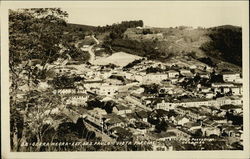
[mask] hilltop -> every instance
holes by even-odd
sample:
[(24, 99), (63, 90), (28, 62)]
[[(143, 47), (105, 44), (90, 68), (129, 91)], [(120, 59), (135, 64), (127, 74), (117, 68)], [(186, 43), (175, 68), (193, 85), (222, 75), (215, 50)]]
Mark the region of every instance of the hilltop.
[(220, 61), (241, 67), (242, 63), (242, 31), (241, 27), (229, 25), (220, 26), (209, 28), (204, 28), (200, 27), (196, 28), (184, 26), (165, 28), (147, 27), (143, 27), (143, 21), (126, 21), (119, 24), (108, 25), (102, 27), (74, 24), (68, 24), (69, 31), (74, 33), (74, 35), (78, 36), (81, 41), (85, 35), (95, 34), (99, 41), (101, 42), (99, 46), (105, 48), (105, 52), (109, 54), (120, 51), (152, 59), (164, 61), (174, 56), (190, 56), (196, 59), (208, 58), (215, 63), (220, 63)]
[[(109, 50), (111, 48), (113, 52), (122, 51), (127, 52), (133, 54), (150, 58), (148, 59), (166, 60), (174, 56), (191, 56), (196, 59), (204, 58), (208, 58), (214, 62), (222, 61), (228, 63), (241, 67), (242, 63), (242, 37), (241, 28), (234, 26), (227, 25), (225, 26), (221, 26), (209, 28), (203, 28), (201, 27), (195, 28), (183, 26), (172, 28), (158, 28), (150, 27), (146, 28), (140, 27), (128, 28), (122, 33), (116, 37), (106, 37), (103, 46)], [(113, 33), (111, 29), (110, 34)]]
[(89, 25), (77, 24), (71, 23), (67, 23), (67, 26), (70, 28), (75, 30), (76, 32), (77, 30), (80, 31), (86, 32), (89, 31), (93, 31), (97, 28), (94, 26)]

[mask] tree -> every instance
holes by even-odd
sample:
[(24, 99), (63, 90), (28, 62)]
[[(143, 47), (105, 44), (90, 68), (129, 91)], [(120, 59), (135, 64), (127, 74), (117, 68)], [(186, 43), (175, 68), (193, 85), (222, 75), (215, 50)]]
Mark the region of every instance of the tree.
[[(52, 112), (54, 108), (58, 108), (62, 103), (61, 104), (62, 101), (60, 97), (53, 94), (49, 91), (39, 92), (41, 91), (30, 91), (27, 95), (28, 97), (25, 104), (27, 110), (22, 112), (23, 114), (25, 124), (23, 130), (22, 137), (25, 141), (27, 133), (27, 129), (30, 129), (32, 133), (36, 135), (36, 141), (39, 142), (43, 142), (44, 138), (44, 135), (48, 132), (46, 131), (52, 128), (54, 127), (48, 123), (46, 127), (43, 126), (46, 125), (46, 121), (51, 121), (55, 122), (56, 119), (52, 119), (54, 118), (52, 117), (54, 113)], [(39, 149), (41, 147), (38, 147), (38, 151)]]
[(195, 131), (193, 135), (193, 137), (202, 137), (202, 133), (201, 129), (199, 129)]
[(224, 25), (224, 26), (215, 27), (208, 29), (208, 36), (212, 39), (208, 42), (204, 43), (201, 47), (202, 50), (206, 52), (209, 56), (211, 56), (215, 58), (219, 58), (223, 60), (237, 65), (241, 67), (242, 65), (242, 28), (228, 25)]
[[(38, 8), (36, 9), (26, 9), (10, 10), (9, 19), (9, 38), (10, 42), (9, 53), (10, 83), (11, 83), (10, 90), (10, 95), (11, 125), (11, 129), (14, 130), (12, 141), (14, 150), (18, 150), (20, 143), (26, 141), (27, 133), (30, 129), (31, 130), (38, 134), (36, 135), (37, 140), (42, 140), (42, 136), (41, 132), (44, 120), (48, 117), (43, 113), (47, 110), (52, 110), (53, 107), (58, 105), (57, 97), (53, 97), (53, 95), (48, 92), (43, 92), (35, 91), (40, 81), (40, 75), (46, 71), (46, 65), (56, 60), (60, 55), (61, 48), (59, 44), (63, 43), (63, 32), (66, 25), (65, 17), (67, 17), (67, 13), (57, 8)], [(41, 68), (37, 67), (39, 64)], [(22, 92), (22, 96), (19, 92)]]
[(58, 58), (60, 49), (61, 49), (60, 44), (63, 43), (63, 32), (66, 26), (65, 18), (67, 17), (67, 13), (57, 8), (43, 8), (39, 9), (30, 9), (10, 10), (9, 22), (10, 36), (10, 63), (13, 69), (16, 65), (21, 63), (23, 61), (27, 61), (28, 65), (32, 65), (31, 60), (38, 59), (40, 64), (44, 67), (47, 64), (52, 62)]
[(145, 89), (144, 92), (148, 94), (157, 94), (158, 93), (159, 85), (155, 84), (150, 84), (152, 85), (143, 85), (141, 86)]
[(160, 133), (162, 131), (166, 132), (165, 131), (167, 130), (168, 126), (167, 122), (163, 120), (164, 121), (162, 121), (155, 126), (156, 132)]

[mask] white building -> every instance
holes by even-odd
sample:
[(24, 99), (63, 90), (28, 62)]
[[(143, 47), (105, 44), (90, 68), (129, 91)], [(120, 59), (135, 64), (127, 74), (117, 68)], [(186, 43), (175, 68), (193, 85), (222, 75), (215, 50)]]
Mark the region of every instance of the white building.
[(207, 136), (214, 135), (220, 136), (220, 129), (219, 128), (211, 127), (203, 127), (201, 130), (203, 134), (203, 136)]
[(226, 82), (235, 82), (240, 80), (238, 79), (242, 79), (240, 77), (240, 73), (223, 73), (223, 80)]
[(88, 99), (88, 96), (85, 94), (79, 93), (81, 94), (75, 94), (68, 96), (66, 100), (66, 104), (70, 104), (78, 106), (79, 105), (85, 105)]
[(191, 77), (193, 76), (193, 73), (190, 72), (190, 70), (184, 69), (180, 69), (180, 74), (184, 76)]
[(188, 107), (192, 107), (209, 106), (213, 106), (218, 108), (223, 105), (231, 105), (229, 104), (236, 105), (242, 105), (242, 99), (240, 98), (236, 98), (223, 97), (219, 98), (215, 99), (217, 100), (205, 99), (192, 99), (180, 101), (169, 102), (165, 102), (164, 100), (156, 105), (156, 109), (162, 109), (167, 110), (174, 109), (178, 106)]
[(171, 78), (177, 78), (175, 77), (179, 76), (179, 72), (172, 70), (171, 70), (166, 73), (168, 73), (168, 77)]
[(56, 89), (52, 92), (55, 94), (64, 95), (68, 94), (72, 94), (76, 92), (76, 89), (74, 88), (58, 88), (60, 89)]
[(180, 125), (185, 126), (183, 125), (187, 123), (191, 121), (186, 117), (178, 117), (174, 120), (177, 120), (175, 121), (177, 125)]
[(234, 84), (230, 83), (212, 83), (212, 85), (211, 86), (215, 88), (228, 87), (234, 87)]
[(129, 113), (132, 113), (132, 110), (129, 108), (122, 105), (118, 105), (114, 107), (113, 106), (113, 111), (111, 111), (118, 115), (122, 115), (122, 116)]
[(232, 94), (235, 95), (241, 95), (242, 93), (241, 89), (243, 88), (236, 87), (232, 87), (231, 90), (232, 90)]
[(119, 86), (111, 85), (101, 85), (99, 88), (98, 92), (97, 93), (101, 95), (109, 96), (113, 96), (117, 94), (119, 89)]
[(66, 75), (73, 74), (77, 74), (78, 70), (76, 68), (72, 67), (68, 67), (64, 66), (66, 67), (56, 67), (52, 70), (56, 73), (59, 74), (68, 74)]
[(158, 73), (150, 73), (143, 77), (144, 82), (153, 83), (162, 82), (160, 81), (164, 80), (168, 79), (168, 74)]
[(161, 103), (157, 103), (156, 108), (157, 109), (162, 109), (168, 111), (174, 109), (176, 105), (174, 103), (172, 104), (169, 103), (164, 101), (163, 99)]
[(183, 74), (187, 74), (191, 73), (190, 70), (184, 69), (180, 69), (180, 73)]

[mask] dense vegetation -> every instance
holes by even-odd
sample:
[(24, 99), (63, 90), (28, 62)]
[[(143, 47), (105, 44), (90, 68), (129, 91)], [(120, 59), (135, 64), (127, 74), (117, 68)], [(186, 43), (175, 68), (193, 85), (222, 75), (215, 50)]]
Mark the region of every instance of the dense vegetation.
[(52, 85), (55, 88), (73, 88), (75, 87), (74, 83), (77, 82), (81, 81), (85, 78), (83, 78), (79, 76), (69, 76), (71, 77), (63, 75), (62, 76), (58, 76), (54, 78), (52, 78), (54, 79), (48, 82), (48, 83)]
[(114, 39), (107, 45), (111, 45), (112, 49), (115, 51), (122, 51), (136, 55), (149, 58), (150, 59), (156, 59), (164, 55), (164, 54), (155, 50), (156, 45), (155, 43), (151, 41), (147, 41), (139, 42), (135, 40), (123, 39)]
[(126, 28), (130, 28), (141, 27), (143, 26), (143, 21), (141, 20), (137, 20), (139, 21), (123, 21), (120, 23), (111, 25), (107, 25), (102, 27), (98, 26), (95, 31), (101, 33), (106, 32), (110, 32), (110, 37), (111, 39), (122, 38), (123, 33), (128, 29)]
[(222, 26), (208, 29), (211, 31), (207, 35), (211, 38), (211, 41), (206, 43), (201, 46), (202, 51), (203, 50), (210, 56), (224, 60), (242, 67), (242, 30), (240, 27), (228, 26), (230, 25), (226, 26)]
[(105, 101), (105, 102), (97, 100), (98, 99), (93, 99), (95, 100), (88, 101), (87, 104), (87, 109), (92, 110), (90, 109), (99, 108), (104, 109), (108, 114), (112, 113), (114, 105), (115, 107), (116, 105), (116, 103), (112, 101)]
[[(122, 51), (133, 54), (145, 57), (153, 58), (158, 57), (154, 55), (156, 54), (159, 55), (163, 54), (155, 50), (156, 45), (157, 44), (152, 41), (148, 41), (140, 42), (135, 40), (125, 39), (123, 37), (124, 32), (129, 28), (142, 27), (143, 25), (143, 21), (141, 20), (137, 20), (139, 21), (124, 21), (118, 24), (109, 25), (101, 27), (99, 25), (96, 29), (97, 34), (98, 33), (109, 32), (108, 36), (105, 39), (103, 43), (103, 47), (107, 49), (105, 50), (110, 52), (115, 51)], [(146, 34), (150, 33), (150, 30), (145, 30), (144, 34)]]
[[(39, 85), (44, 81), (48, 81), (49, 70), (47, 66), (61, 58), (65, 59), (71, 56), (72, 59), (88, 59), (84, 56), (76, 56), (84, 53), (75, 45), (80, 37), (76, 37), (73, 33), (69, 31), (66, 19), (68, 15), (67, 13), (58, 8), (39, 8), (35, 9), (26, 9), (10, 10), (9, 15), (9, 53), (10, 85), (10, 127), (11, 131), (10, 135), (11, 139), (11, 151), (27, 151), (28, 147), (20, 147), (22, 143), (33, 141), (42, 142), (50, 137), (45, 137), (44, 126), (47, 124), (46, 130), (53, 130), (53, 125), (48, 124), (46, 123), (52, 120), (56, 123), (60, 123), (63, 115), (59, 117), (52, 113), (52, 110), (58, 110), (62, 103), (62, 99), (58, 96), (54, 95), (51, 90), (39, 89)], [(54, 85), (62, 85), (66, 83), (69, 84), (73, 80), (80, 80), (76, 78), (72, 79), (62, 78), (54, 79)], [(42, 151), (41, 147), (37, 147), (37, 151)], [(22, 95), (20, 98), (20, 91)]]
[[(87, 61), (88, 55), (79, 49), (76, 44), (80, 41), (84, 39), (86, 35), (110, 32), (103, 43), (103, 47), (111, 51), (124, 51), (133, 54), (146, 57), (150, 59), (156, 59), (164, 57), (166, 54), (155, 49), (157, 46), (157, 41), (139, 41), (123, 38), (123, 33), (129, 28), (133, 28), (139, 26), (143, 26), (143, 21), (126, 21), (119, 24), (115, 24), (97, 28), (89, 26), (68, 24), (66, 23), (67, 13), (57, 8), (44, 8), (40, 9), (30, 9), (10, 10), (9, 19), (9, 53), (10, 85), (10, 121), (11, 151), (27, 151), (24, 147), (20, 147), (21, 143), (32, 141), (41, 142), (45, 141), (50, 142), (63, 139), (72, 141), (80, 139), (89, 140), (84, 137), (90, 131), (82, 132), (86, 127), (80, 120), (76, 123), (60, 121), (66, 117), (62, 112), (60, 118), (50, 111), (58, 109), (63, 105), (62, 100), (59, 96), (54, 95), (51, 90), (39, 90), (39, 85), (44, 81), (48, 81), (48, 74), (47, 66), (60, 58), (64, 59), (70, 57), (74, 60), (78, 60)], [(210, 42), (205, 44), (201, 47), (208, 55), (225, 60), (240, 66), (242, 63), (242, 57), (241, 28), (237, 28), (229, 26), (214, 28), (210, 29), (209, 37), (212, 38)], [(83, 80), (79, 77), (71, 77), (61, 76), (53, 79), (50, 84), (55, 87), (72, 87), (74, 82)], [(103, 102), (96, 100), (88, 102), (87, 109), (92, 109), (96, 107), (103, 109), (108, 113), (112, 113), (112, 110), (116, 103), (110, 102)], [(199, 83), (223, 82), (221, 75), (212, 74), (210, 81), (204, 81), (198, 76), (194, 78), (193, 82), (187, 80), (182, 83), (192, 88)], [(157, 94), (159, 87), (158, 85), (144, 85), (145, 90), (144, 94)], [(227, 114), (227, 118), (232, 120), (235, 125), (242, 124), (242, 118), (231, 114)], [(210, 58), (204, 58), (199, 60), (212, 66), (214, 65)], [(164, 130), (162, 127), (167, 127), (166, 123), (161, 123), (156, 127), (159, 131)], [(130, 68), (140, 62), (138, 59), (124, 68)], [(54, 130), (54, 126), (46, 123), (50, 121), (58, 123), (58, 128)], [(155, 72), (162, 71), (157, 68), (148, 68), (147, 72)], [(142, 34), (151, 34), (150, 30), (145, 30)], [(96, 138), (94, 133), (88, 137), (92, 139)], [(115, 68), (114, 64), (105, 67)], [(37, 151), (41, 151), (41, 147), (38, 147)]]

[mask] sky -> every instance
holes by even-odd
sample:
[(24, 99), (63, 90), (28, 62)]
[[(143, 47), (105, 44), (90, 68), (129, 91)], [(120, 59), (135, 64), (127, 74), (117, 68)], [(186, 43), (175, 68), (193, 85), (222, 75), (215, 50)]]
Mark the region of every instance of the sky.
[(244, 13), (242, 8), (247, 4), (243, 2), (229, 1), (222, 1), (224, 2), (216, 1), (209, 2), (193, 1), (184, 2), (178, 1), (176, 2), (172, 1), (164, 2), (160, 1), (156, 2), (149, 1), (139, 2), (141, 1), (133, 2), (95, 2), (87, 2), (80, 5), (65, 8), (61, 8), (69, 13), (69, 17), (68, 18), (68, 22), (73, 23), (89, 25), (100, 26), (109, 25), (123, 21), (128, 20), (144, 20), (144, 25), (154, 27), (173, 27), (182, 25), (186, 26), (199, 27), (197, 26), (206, 27), (210, 27), (222, 25), (231, 25), (242, 26), (243, 16), (244, 18)]

